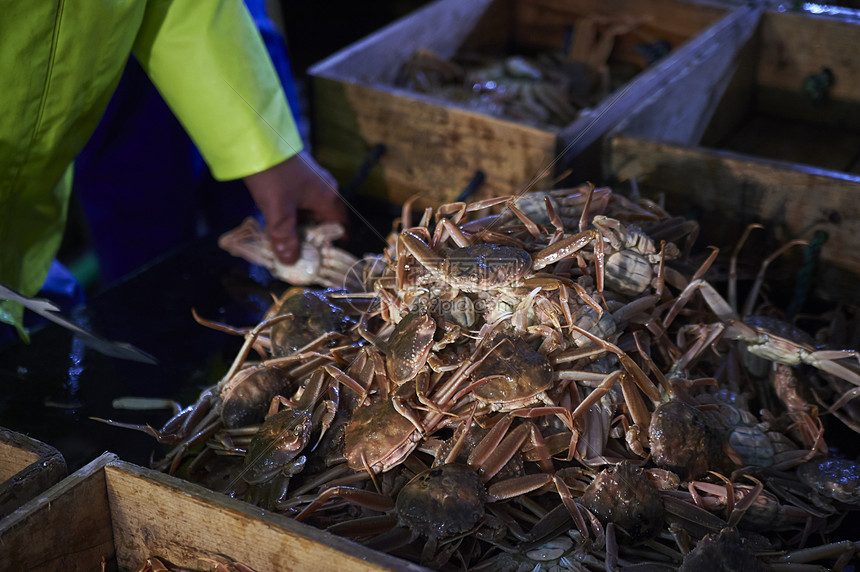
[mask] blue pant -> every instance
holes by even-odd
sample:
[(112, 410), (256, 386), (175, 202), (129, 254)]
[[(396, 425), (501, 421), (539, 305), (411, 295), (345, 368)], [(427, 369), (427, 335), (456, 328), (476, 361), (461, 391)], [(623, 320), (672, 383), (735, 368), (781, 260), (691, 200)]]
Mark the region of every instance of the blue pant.
[[(99, 259), (101, 284), (108, 285), (189, 240), (202, 234), (227, 230), (256, 210), (242, 181), (220, 183), (213, 180), (199, 152), (137, 62), (132, 57), (97, 129), (75, 163), (74, 192), (82, 204), (88, 223), (93, 247)], [(245, 0), (262, 36), (280, 78), (295, 118), (301, 117), (285, 41), (265, 13), (265, 0)]]

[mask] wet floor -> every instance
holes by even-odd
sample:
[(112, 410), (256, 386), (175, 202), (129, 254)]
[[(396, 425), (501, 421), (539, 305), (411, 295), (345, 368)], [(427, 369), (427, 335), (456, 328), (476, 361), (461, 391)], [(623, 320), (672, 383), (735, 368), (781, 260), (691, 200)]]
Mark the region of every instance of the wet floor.
[[(215, 384), (228, 369), (242, 343), (241, 338), (201, 326), (192, 318), (192, 308), (202, 317), (240, 327), (255, 326), (271, 303), (271, 293), (280, 294), (288, 287), (265, 271), (219, 249), (216, 236), (207, 236), (187, 244), (91, 298), (70, 316), (75, 322), (110, 340), (130, 343), (159, 360), (157, 366), (108, 357), (84, 346), (67, 330), (51, 324), (33, 333), (31, 345), (20, 344), (0, 349), (0, 426), (25, 434), (54, 447), (64, 454), (70, 473), (107, 450), (127, 461), (146, 466), (153, 454), (158, 459), (166, 449), (147, 434), (102, 424), (89, 417), (109, 418), (121, 422), (161, 426), (171, 416), (167, 410), (142, 412), (113, 409), (112, 400), (126, 396), (174, 399), (184, 407), (194, 402), (205, 387)], [(361, 220), (353, 216), (347, 249), (358, 255), (384, 250), (383, 238), (398, 210), (366, 201)]]
[(140, 412), (116, 410), (111, 406), (114, 399), (127, 396), (170, 398), (186, 405), (194, 401), (204, 387), (214, 384), (226, 370), (241, 345), (241, 339), (197, 325), (192, 316), (192, 307), (203, 317), (239, 326), (255, 325), (270, 302), (270, 292), (279, 293), (285, 286), (272, 280), (268, 273), (218, 249), (214, 237), (195, 240), (106, 291), (94, 296), (72, 314), (73, 321), (111, 340), (128, 342), (157, 358), (158, 366), (107, 357), (81, 344), (70, 332), (51, 324), (33, 334), (31, 345), (19, 344), (0, 352), (0, 425), (40, 440), (57, 448), (64, 456), (71, 472), (108, 450), (125, 460), (146, 465), (159, 446), (152, 437), (125, 429), (111, 427), (89, 419), (94, 416), (132, 423), (149, 423), (158, 427), (170, 416), (167, 411)]

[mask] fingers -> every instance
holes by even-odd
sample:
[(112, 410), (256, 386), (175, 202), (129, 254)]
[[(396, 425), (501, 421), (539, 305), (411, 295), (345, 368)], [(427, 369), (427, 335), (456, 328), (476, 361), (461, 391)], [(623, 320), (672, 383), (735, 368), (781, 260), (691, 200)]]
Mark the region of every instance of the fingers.
[(294, 204), (290, 204), (288, 208), (277, 214), (271, 215), (263, 213), (266, 220), (266, 228), (271, 247), (277, 258), (281, 263), (289, 265), (293, 264), (298, 260), (300, 252), (300, 241), (296, 229), (296, 212)]
[(339, 222), (346, 228), (348, 221), (346, 209), (337, 192), (337, 182), (328, 171), (319, 166), (309, 154), (302, 152), (279, 164), (244, 179), (255, 202), (264, 215), (267, 235), (276, 256), (281, 263), (292, 264), (297, 261), (300, 253), (300, 240), (296, 231), (297, 211), (308, 211), (313, 222)]

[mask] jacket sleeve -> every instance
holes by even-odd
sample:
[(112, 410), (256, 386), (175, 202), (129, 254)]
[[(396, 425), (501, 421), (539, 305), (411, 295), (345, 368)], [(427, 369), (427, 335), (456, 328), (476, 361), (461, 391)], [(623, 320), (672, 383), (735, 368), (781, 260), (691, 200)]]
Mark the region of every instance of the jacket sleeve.
[(302, 148), (302, 143), (274, 68), (250, 16), (241, 0), (150, 0), (133, 49), (134, 53), (157, 88), (200, 150), (216, 179), (226, 180), (239, 178), (262, 171), (298, 153)]

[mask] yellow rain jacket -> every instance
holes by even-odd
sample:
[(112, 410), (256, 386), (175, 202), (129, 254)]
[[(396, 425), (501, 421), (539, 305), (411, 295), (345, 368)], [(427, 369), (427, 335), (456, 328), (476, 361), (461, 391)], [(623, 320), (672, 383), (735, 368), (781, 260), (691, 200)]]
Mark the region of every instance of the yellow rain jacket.
[[(59, 246), (64, 229), (70, 188), (67, 168), (93, 132), (117, 84), (130, 53), (134, 54), (203, 154), (217, 180), (238, 179), (276, 165), (300, 151), (302, 145), (277, 76), (257, 30), (241, 0), (0, 0), (0, 146), (0, 282), (30, 297), (39, 290)], [(21, 325), (22, 308), (17, 303), (1, 301), (0, 321), (15, 325), (26, 339), (26, 333)]]

